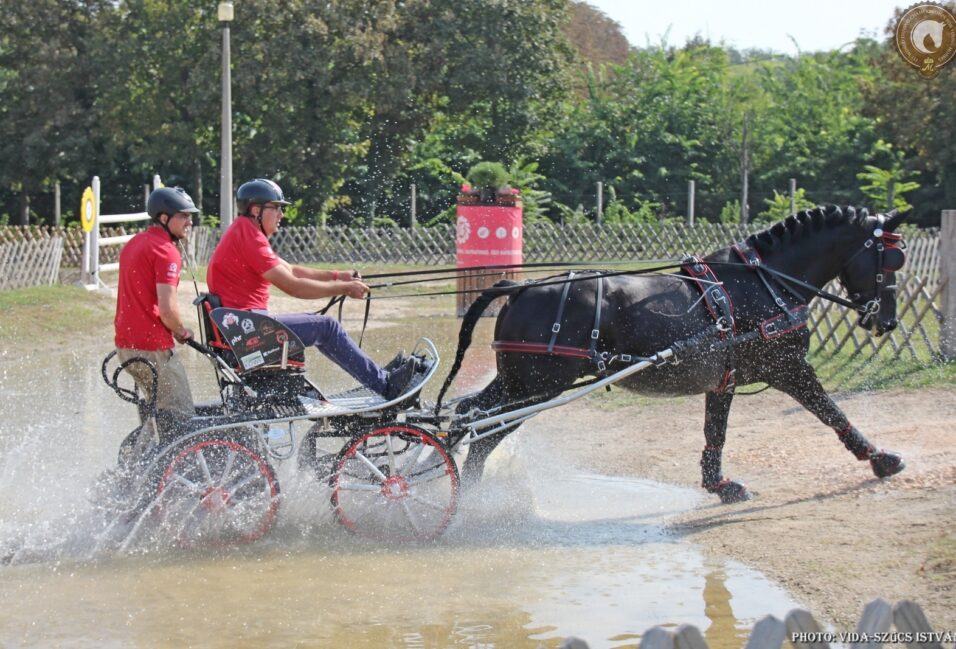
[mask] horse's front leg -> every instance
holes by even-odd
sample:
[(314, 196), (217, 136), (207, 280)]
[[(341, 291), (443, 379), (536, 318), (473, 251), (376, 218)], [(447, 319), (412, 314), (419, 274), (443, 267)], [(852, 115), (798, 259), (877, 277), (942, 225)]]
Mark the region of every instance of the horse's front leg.
[(745, 485), (739, 482), (724, 478), (722, 474), (721, 463), (722, 452), (725, 441), (728, 416), (734, 393), (723, 393), (707, 392), (706, 397), (704, 433), (705, 437), (705, 445), (700, 463), (702, 468), (702, 487), (709, 492), (718, 494), (724, 504), (750, 500), (752, 495)]
[(788, 394), (827, 425), (833, 428), (841, 442), (859, 460), (869, 460), (873, 471), (877, 477), (882, 478), (897, 474), (905, 468), (905, 464), (899, 454), (879, 449), (866, 439), (864, 435), (850, 423), (847, 417), (823, 389), (813, 368), (804, 358), (788, 372), (768, 382), (771, 386)]

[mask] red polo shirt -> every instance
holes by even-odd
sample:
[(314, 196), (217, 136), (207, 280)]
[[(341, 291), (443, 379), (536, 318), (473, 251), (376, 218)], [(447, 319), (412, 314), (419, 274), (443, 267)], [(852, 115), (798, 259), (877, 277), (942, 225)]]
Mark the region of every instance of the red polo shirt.
[(162, 322), (159, 315), (157, 284), (178, 286), (182, 260), (179, 250), (164, 230), (157, 226), (150, 226), (147, 230), (136, 235), (123, 247), (119, 258), (120, 264), (116, 311), (114, 322), (116, 347), (149, 351), (172, 349), (175, 343), (171, 333)]
[(227, 230), (215, 249), (207, 269), (207, 283), (209, 291), (220, 298), (223, 307), (251, 310), (255, 309), (268, 310), (269, 290), (271, 283), (263, 277), (264, 273), (279, 265), (280, 261), (256, 221), (248, 217), (238, 217)]

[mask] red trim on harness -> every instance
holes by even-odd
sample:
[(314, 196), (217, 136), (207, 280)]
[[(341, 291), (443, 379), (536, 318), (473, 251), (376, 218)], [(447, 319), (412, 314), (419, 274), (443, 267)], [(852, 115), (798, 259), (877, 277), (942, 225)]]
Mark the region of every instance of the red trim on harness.
[(731, 387), (736, 385), (734, 380), (735, 376), (735, 369), (725, 368), (724, 374), (721, 380), (721, 382), (715, 390), (716, 394), (723, 394)]
[[(784, 319), (786, 314), (782, 313), (778, 315), (767, 319), (759, 323), (759, 330), (761, 338), (766, 341), (772, 340), (786, 334), (803, 328), (807, 326), (808, 322), (806, 318), (794, 326), (784, 329), (777, 329), (772, 323)], [(808, 305), (800, 305), (789, 310), (791, 314), (797, 315), (808, 312)]]
[[(737, 333), (735, 314), (735, 308), (729, 294), (719, 281), (711, 267), (698, 257), (693, 257), (692, 261), (681, 267), (689, 275), (705, 298), (704, 303), (715, 322), (719, 321), (721, 317), (712, 307), (709, 297), (709, 291), (716, 288), (720, 291), (727, 302), (729, 314), (733, 324), (731, 333)], [(695, 272), (694, 265), (702, 268), (701, 272)], [(722, 332), (720, 337), (725, 338), (728, 332)], [(701, 282), (700, 278), (706, 279), (708, 283)]]
[(494, 351), (499, 352), (511, 352), (549, 355), (567, 357), (587, 359), (591, 358), (590, 349), (557, 345), (553, 345), (553, 350), (549, 351), (549, 345), (545, 343), (537, 343), (502, 341), (493, 341), (491, 346)]
[[(741, 243), (737, 243), (732, 246), (732, 248), (746, 265), (751, 268), (756, 268), (757, 266), (751, 263), (752, 262), (740, 247)], [(763, 259), (759, 252), (755, 248), (748, 246), (748, 250), (752, 252), (759, 265), (763, 265)]]

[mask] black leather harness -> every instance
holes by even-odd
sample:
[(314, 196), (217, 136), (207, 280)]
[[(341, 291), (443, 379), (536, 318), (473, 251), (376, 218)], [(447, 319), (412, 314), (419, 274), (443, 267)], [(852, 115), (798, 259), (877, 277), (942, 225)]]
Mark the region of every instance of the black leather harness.
[[(746, 266), (756, 272), (773, 300), (782, 312), (760, 322), (756, 330), (742, 333), (738, 332), (732, 299), (712, 268), (699, 257), (688, 255), (681, 260), (681, 269), (700, 290), (704, 306), (713, 319), (715, 324), (697, 337), (675, 343), (675, 347), (691, 353), (708, 349), (712, 351), (725, 350), (727, 354), (725, 371), (716, 392), (729, 393), (734, 391), (736, 370), (733, 350), (735, 345), (759, 338), (765, 341), (770, 341), (807, 326), (809, 310), (805, 302), (790, 308), (780, 293), (786, 290), (802, 302), (800, 295), (772, 276), (769, 280), (758, 252), (744, 242), (739, 242), (732, 247)], [(595, 363), (597, 376), (604, 376), (610, 363), (628, 364), (650, 359), (624, 354), (611, 357), (608, 351), (598, 351), (604, 292), (604, 276), (599, 272), (592, 278), (569, 271), (562, 290), (548, 343), (541, 343), (497, 340), (492, 343), (494, 351), (549, 355), (591, 360)], [(558, 344), (572, 282), (596, 280), (595, 313), (587, 348)]]
[(598, 271), (596, 275), (596, 294), (593, 326), (589, 335), (589, 344), (587, 348), (562, 345), (557, 344), (559, 334), (562, 328), (564, 314), (572, 282), (585, 280), (576, 276), (574, 271), (569, 271), (559, 301), (554, 323), (551, 328), (551, 336), (548, 344), (540, 343), (501, 341), (495, 340), (491, 345), (494, 351), (542, 354), (593, 360), (599, 376), (607, 372), (607, 352), (598, 352), (597, 346), (600, 336), (604, 291), (604, 276)]

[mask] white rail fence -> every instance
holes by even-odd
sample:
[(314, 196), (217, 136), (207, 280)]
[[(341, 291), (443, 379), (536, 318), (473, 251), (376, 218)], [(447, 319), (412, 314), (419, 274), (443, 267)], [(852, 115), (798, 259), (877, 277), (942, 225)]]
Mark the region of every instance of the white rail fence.
[[(104, 263), (100, 262), (100, 248), (111, 246), (121, 246), (132, 238), (135, 234), (128, 234), (109, 236), (100, 236), (100, 225), (146, 221), (150, 219), (149, 215), (146, 211), (141, 212), (105, 215), (100, 213), (101, 197), (101, 186), (99, 176), (94, 176), (92, 182), (94, 201), (93, 222), (91, 231), (84, 236), (84, 243), (81, 261), (81, 282), (88, 290), (94, 290), (106, 285), (100, 277), (100, 273), (119, 269), (119, 261)], [(159, 175), (154, 175), (152, 185), (153, 189), (163, 186)]]

